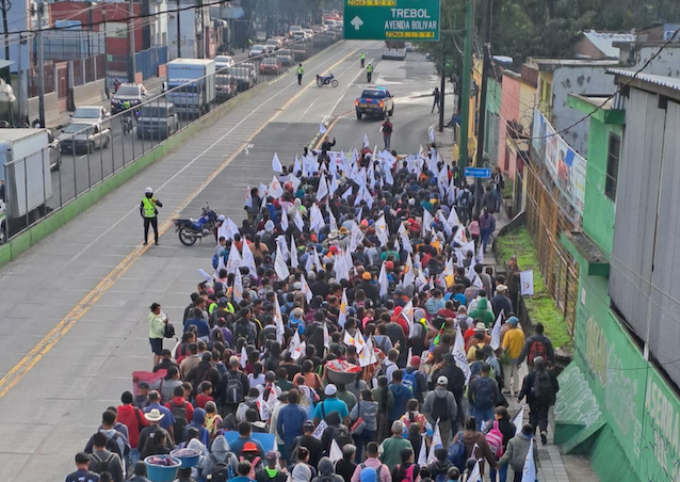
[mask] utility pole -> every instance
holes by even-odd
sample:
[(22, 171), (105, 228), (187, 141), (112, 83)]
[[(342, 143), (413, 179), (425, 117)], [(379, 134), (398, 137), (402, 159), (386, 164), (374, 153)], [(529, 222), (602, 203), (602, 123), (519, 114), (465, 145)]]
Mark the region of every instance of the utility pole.
[(103, 2), (102, 13), (102, 23), (104, 34), (104, 48), (105, 52), (104, 61), (105, 90), (106, 98), (110, 98), (109, 80), (108, 71), (108, 51), (106, 41), (107, 43), (107, 28), (106, 24), (107, 20), (107, 13), (106, 4), (107, 3)]
[(468, 139), (470, 99), (470, 79), (472, 58), (473, 0), (467, 0), (466, 5), (465, 28), (465, 36), (462, 74), (461, 109), (460, 113), (461, 117), (461, 130), (459, 142), (459, 161), (458, 165), (461, 170), (461, 176), (465, 176), (464, 171), (468, 164)]
[(440, 93), (439, 116), (439, 124), (438, 128), (439, 132), (443, 132), (444, 126), (445, 89), (446, 73), (446, 58), (445, 54), (446, 40), (446, 36), (443, 37), (441, 46), (442, 50), (441, 60), (440, 77)]
[[(478, 140), (476, 156), (476, 167), (481, 168), (483, 166), (486, 120), (486, 106), (488, 79), (488, 71), (491, 67), (490, 50), (492, 26), (493, 0), (487, 0), (487, 18), (485, 32), (484, 54), (482, 72), (482, 80), (480, 100), (479, 125)], [(475, 214), (480, 215), (481, 209), (483, 192), (482, 182), (481, 178), (477, 178), (475, 182), (475, 201), (474, 210)]]
[(207, 40), (205, 34), (204, 16), (203, 5), (203, 0), (198, 0), (198, 10), (200, 21), (200, 29), (201, 29), (199, 37), (200, 41), (198, 46), (197, 53), (198, 58), (205, 58), (206, 54)]
[(2, 13), (2, 19), (4, 32), (5, 48), (5, 60), (10, 61), (10, 47), (8, 27), (8, 23), (7, 14), (10, 7), (11, 9), (11, 3), (9, 7), (7, 4), (7, 0), (2, 0), (0, 6)]
[(177, 57), (180, 58), (182, 57), (181, 52), (181, 30), (180, 13), (181, 15), (180, 8), (180, 0), (177, 0), (176, 25), (177, 23)]
[(129, 0), (129, 16), (130, 18), (128, 28), (129, 57), (128, 74), (128, 82), (135, 83), (136, 69), (136, 63), (135, 32), (134, 4), (133, 0)]
[(37, 67), (38, 75), (39, 117), (40, 125), (44, 128), (46, 127), (45, 114), (45, 103), (44, 99), (45, 95), (44, 60), (43, 31), (43, 24), (44, 4), (42, 0), (40, 0), (36, 3), (37, 7), (37, 22), (38, 26), (37, 35)]

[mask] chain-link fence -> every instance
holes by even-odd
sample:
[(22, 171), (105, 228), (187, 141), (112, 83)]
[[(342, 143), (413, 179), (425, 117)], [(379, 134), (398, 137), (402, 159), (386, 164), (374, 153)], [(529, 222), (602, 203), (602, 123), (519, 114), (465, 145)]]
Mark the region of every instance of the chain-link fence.
[(0, 243), (10, 239), (85, 193), (115, 173), (125, 168), (207, 113), (235, 97), (292, 69), (305, 60), (342, 39), (342, 32), (329, 30), (299, 41), (268, 47), (264, 53), (235, 64), (223, 56), (216, 57), (216, 62), (179, 60), (184, 68), (177, 75), (169, 63), (166, 91), (158, 95), (141, 95), (140, 90), (125, 84), (111, 99), (111, 111), (100, 106), (79, 107), (72, 116), (71, 121), (62, 132), (53, 136), (44, 130), (18, 129), (0, 129), (0, 140), (7, 148), (4, 154), (0, 146), (0, 179), (4, 179), (5, 217), (0, 213)]
[(545, 279), (546, 287), (563, 313), (568, 324), (569, 332), (573, 335), (578, 293), (578, 280), (579, 276), (578, 265), (570, 254), (559, 241), (561, 233), (574, 229), (574, 224), (560, 209), (557, 203), (557, 193), (550, 190), (542, 181), (539, 173), (530, 164), (525, 164), (524, 174), (527, 182), (527, 191), (525, 211), (526, 215), (526, 226), (536, 248), (540, 269)]

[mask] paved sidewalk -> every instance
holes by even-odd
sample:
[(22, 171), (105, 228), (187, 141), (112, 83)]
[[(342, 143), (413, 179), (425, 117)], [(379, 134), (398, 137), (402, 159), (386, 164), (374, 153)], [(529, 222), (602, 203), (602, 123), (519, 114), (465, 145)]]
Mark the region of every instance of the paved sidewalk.
[[(551, 409), (550, 418), (550, 424), (548, 432), (548, 444), (544, 447), (537, 436), (536, 440), (538, 449), (537, 477), (540, 482), (599, 482), (599, 478), (593, 471), (586, 459), (582, 457), (564, 456), (561, 452), (559, 447), (553, 444), (554, 422)], [(454, 133), (452, 128), (445, 128), (442, 133), (435, 128), (434, 132), (435, 142), (444, 161), (450, 164), (453, 159)], [(495, 271), (505, 272), (505, 267), (499, 263), (491, 249), (485, 254), (484, 265), (493, 267)], [(569, 464), (579, 465), (579, 476), (570, 478), (565, 465), (565, 458), (569, 458)], [(521, 408), (516, 398), (512, 398), (508, 394), (509, 411), (512, 418)], [(498, 231), (510, 221), (504, 212), (495, 213), (497, 224)], [(527, 374), (527, 366), (523, 364), (519, 371), (521, 379)], [(527, 406), (524, 413), (524, 420), (527, 424), (529, 420), (529, 407)], [(511, 476), (512, 468), (507, 479), (512, 481)]]

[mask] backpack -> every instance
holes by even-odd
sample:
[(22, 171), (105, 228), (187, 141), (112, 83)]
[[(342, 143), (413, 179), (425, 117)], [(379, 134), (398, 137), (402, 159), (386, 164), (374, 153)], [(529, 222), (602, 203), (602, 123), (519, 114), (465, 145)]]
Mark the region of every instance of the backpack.
[(547, 370), (543, 370), (541, 371), (537, 371), (534, 379), (533, 388), (532, 388), (535, 401), (549, 404), (553, 402), (554, 392), (551, 377)]
[(116, 432), (112, 437), (108, 438), (106, 444), (105, 449), (119, 456), (121, 461), (125, 460), (124, 453), (121, 453), (120, 448), (116, 440), (123, 436)]
[[(411, 466), (402, 473), (404, 473), (404, 477), (399, 481), (394, 480), (396, 481), (394, 482), (414, 482), (415, 480), (415, 473), (414, 475), (416, 464), (411, 464)], [(402, 470), (401, 464), (397, 465), (398, 469), (399, 467), (399, 471), (401, 474)]]
[(228, 457), (223, 461), (219, 462), (214, 453), (209, 455), (211, 462), (212, 460), (213, 465), (211, 470), (209, 479), (213, 482), (227, 482), (231, 478), (230, 471), (230, 467), (227, 463)]
[(465, 208), (469, 207), (470, 203), (470, 199), (471, 193), (469, 190), (468, 192), (464, 192), (458, 201), (458, 206), (461, 207)]
[(504, 453), (503, 444), (503, 436), (499, 429), (497, 420), (494, 420), (493, 428), (486, 434), (486, 440), (492, 452), (498, 460)]
[(187, 425), (187, 412), (186, 408), (187, 402), (183, 402), (183, 404), (179, 405), (175, 404), (174, 401), (170, 401), (171, 411), (175, 419), (175, 423), (173, 425), (175, 440), (177, 444), (181, 443), (183, 440), (183, 436), (185, 428)]
[(458, 468), (461, 473), (464, 471), (466, 464), (467, 459), (466, 454), (466, 447), (463, 440), (463, 432), (459, 432), (458, 437), (456, 442), (449, 445), (448, 450), (448, 459), (454, 466)]
[(450, 419), (450, 415), (448, 412), (448, 397), (439, 397), (435, 395), (435, 399), (433, 405), (432, 414), (432, 418), (435, 420), (446, 421)]
[(212, 268), (216, 270), (218, 266), (218, 261), (219, 259), (217, 254), (214, 254), (212, 258)]
[(91, 470), (98, 474), (102, 474), (103, 472), (107, 472), (112, 473), (111, 470), (112, 462), (113, 464), (115, 453), (110, 453), (104, 461), (97, 454), (93, 452), (91, 455), (91, 459), (97, 462), (96, 469)]
[(533, 364), (534, 359), (539, 356), (543, 357), (543, 359), (547, 361), (547, 350), (545, 344), (541, 341), (534, 341), (531, 345), (529, 350), (528, 357), (528, 363)]
[(417, 383), (416, 372), (415, 370), (409, 374), (407, 371), (404, 371), (402, 382), (403, 385), (410, 389), (411, 393), (415, 395), (417, 387)]
[(448, 469), (450, 466), (447, 469), (442, 472), (441, 470), (438, 470), (436, 475), (434, 477), (434, 482), (446, 482), (449, 480), (448, 473)]
[(488, 408), (493, 406), (492, 393), (492, 389), (493, 379), (486, 377), (479, 377), (476, 381), (475, 394), (474, 401), (475, 408)]
[[(376, 482), (380, 482), (381, 478), (380, 480), (381, 471), (384, 465), (385, 464), (382, 464), (377, 468), (376, 473)], [(362, 471), (365, 467), (366, 469), (366, 465), (365, 463), (361, 463), (360, 466)]]
[(226, 377), (227, 377), (226, 396), (225, 402), (231, 404), (236, 404), (241, 403), (244, 399), (244, 388), (239, 376), (233, 376), (228, 370)]
[(166, 323), (165, 323), (163, 335), (166, 338), (174, 338), (176, 333), (175, 330), (174, 325), (171, 324), (173, 323), (168, 322)]
[(254, 341), (251, 336), (250, 331), (247, 323), (237, 322), (234, 328), (234, 343), (240, 337), (245, 339), (249, 344), (253, 344)]

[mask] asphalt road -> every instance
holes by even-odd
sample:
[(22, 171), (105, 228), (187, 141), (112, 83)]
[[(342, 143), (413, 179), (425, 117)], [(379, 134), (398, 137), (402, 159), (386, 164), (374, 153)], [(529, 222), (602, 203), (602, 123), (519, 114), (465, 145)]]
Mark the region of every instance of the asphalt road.
[[(240, 223), (243, 218), (243, 198), (246, 187), (272, 180), (271, 160), (275, 151), (284, 163), (292, 163), (294, 155), (318, 135), (320, 122), (326, 122), (342, 149), (360, 144), (365, 131), (373, 143), (380, 143), (379, 121), (355, 119), (353, 103), (366, 81), (359, 66), (359, 49), (366, 49), (369, 59), (379, 55), (380, 42), (342, 42), (305, 64), (306, 77), (300, 87), (291, 74), (275, 81), (255, 97), (238, 106), (216, 124), (206, 128), (165, 159), (152, 166), (18, 258), (0, 271), (0, 414), (0, 478), (5, 481), (51, 482), (73, 470), (73, 457), (98, 427), (102, 413), (109, 405), (118, 405), (121, 392), (132, 388), (131, 372), (152, 368), (146, 319), (150, 303), (158, 301), (176, 327), (191, 293), (201, 279), (197, 268), (209, 269), (214, 243), (211, 239), (189, 248), (180, 245), (170, 219), (181, 216), (197, 216), (205, 202)], [(429, 112), (431, 99), (418, 96), (432, 90), (436, 80), (431, 65), (412, 54), (406, 62), (376, 61), (375, 83), (387, 86), (396, 97), (393, 144), (398, 151), (413, 151), (427, 142), (427, 129), (437, 117)], [(146, 186), (152, 186), (163, 204), (159, 218), (162, 233), (159, 246), (143, 246), (139, 202)], [(341, 80), (338, 89), (314, 86), (314, 75), (330, 70)], [(82, 167), (76, 166), (76, 182)]]

